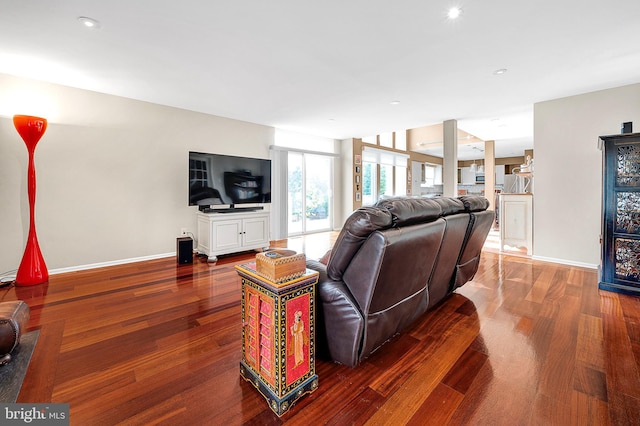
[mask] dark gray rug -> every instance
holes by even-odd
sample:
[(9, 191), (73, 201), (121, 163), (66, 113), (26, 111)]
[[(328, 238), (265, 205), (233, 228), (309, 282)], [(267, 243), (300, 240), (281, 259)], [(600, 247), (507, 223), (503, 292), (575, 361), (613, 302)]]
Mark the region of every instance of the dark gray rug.
[(40, 330), (36, 330), (22, 335), (20, 340), (20, 344), (16, 347), (12, 353), (12, 361), (6, 365), (0, 367), (0, 402), (7, 403), (15, 403), (19, 393), (39, 335)]

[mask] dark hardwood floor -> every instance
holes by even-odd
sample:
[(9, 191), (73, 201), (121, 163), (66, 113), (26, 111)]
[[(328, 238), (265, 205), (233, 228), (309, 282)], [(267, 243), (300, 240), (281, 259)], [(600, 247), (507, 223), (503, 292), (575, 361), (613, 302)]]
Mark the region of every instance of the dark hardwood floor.
[[(24, 299), (31, 307), (30, 329), (41, 329), (40, 335), (18, 402), (70, 403), (71, 425), (150, 424), (185, 425), (289, 424), (532, 425), (640, 425), (640, 299), (597, 290), (597, 271), (485, 252), (477, 276), (442, 304), (385, 345), (361, 365), (353, 369), (319, 359), (316, 365), (320, 388), (299, 400), (281, 419), (272, 413), (261, 395), (238, 375), (241, 352), (240, 282), (233, 265), (251, 260), (253, 253), (224, 257), (214, 266), (198, 257), (193, 265), (177, 265), (174, 258), (54, 275), (47, 285), (0, 290), (0, 300)], [(287, 245), (318, 257), (332, 242), (326, 235), (292, 240)]]

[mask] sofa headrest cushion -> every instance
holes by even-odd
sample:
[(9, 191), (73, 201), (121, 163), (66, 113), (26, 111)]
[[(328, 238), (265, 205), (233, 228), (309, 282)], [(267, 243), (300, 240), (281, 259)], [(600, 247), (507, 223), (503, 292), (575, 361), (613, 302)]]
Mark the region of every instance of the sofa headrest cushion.
[(475, 212), (482, 211), (486, 210), (489, 206), (489, 201), (483, 196), (466, 195), (458, 197), (464, 204), (465, 211), (470, 212)]
[(333, 246), (327, 267), (327, 276), (333, 280), (340, 280), (352, 258), (372, 232), (389, 228), (393, 225), (391, 213), (387, 210), (374, 207), (362, 207), (352, 213), (345, 223)]
[(445, 216), (465, 212), (465, 207), (463, 202), (459, 199), (447, 197), (436, 197), (431, 199), (439, 204), (442, 209), (442, 215)]
[(395, 198), (383, 199), (377, 202), (375, 206), (387, 209), (391, 214), (393, 218), (393, 222), (394, 226), (406, 226), (412, 224), (424, 222), (428, 222), (438, 219), (442, 214), (442, 209), (440, 205), (432, 199), (422, 198), (401, 198)]

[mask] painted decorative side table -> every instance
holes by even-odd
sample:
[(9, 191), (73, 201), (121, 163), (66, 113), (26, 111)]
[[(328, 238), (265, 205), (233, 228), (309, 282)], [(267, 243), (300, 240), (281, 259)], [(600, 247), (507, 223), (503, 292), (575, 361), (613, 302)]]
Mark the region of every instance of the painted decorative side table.
[(240, 371), (243, 378), (252, 384), (267, 400), (272, 410), (280, 417), (302, 396), (318, 388), (318, 378), (315, 371), (315, 289), (318, 278), (318, 272), (308, 269), (299, 277), (287, 281), (279, 282), (270, 281), (257, 272), (255, 262), (235, 266), (242, 282), (242, 358), (240, 364)]

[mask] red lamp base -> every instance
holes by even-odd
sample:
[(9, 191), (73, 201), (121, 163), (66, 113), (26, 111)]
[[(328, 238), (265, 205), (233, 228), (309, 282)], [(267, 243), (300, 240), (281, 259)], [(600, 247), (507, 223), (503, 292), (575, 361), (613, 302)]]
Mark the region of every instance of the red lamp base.
[(47, 283), (49, 278), (48, 270), (43, 257), (35, 234), (29, 236), (23, 257), (17, 272), (15, 286), (28, 286)]

